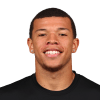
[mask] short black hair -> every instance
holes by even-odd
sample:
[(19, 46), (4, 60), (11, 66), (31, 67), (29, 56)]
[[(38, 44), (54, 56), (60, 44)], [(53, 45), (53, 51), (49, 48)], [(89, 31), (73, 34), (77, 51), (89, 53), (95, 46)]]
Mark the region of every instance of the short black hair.
[(75, 24), (73, 20), (67, 13), (60, 9), (56, 8), (48, 8), (44, 10), (43, 10), (36, 15), (31, 22), (29, 32), (29, 37), (32, 39), (33, 23), (35, 19), (37, 19), (47, 17), (54, 17), (52, 16), (57, 17), (68, 17), (70, 19), (71, 23), (71, 25), (73, 33), (73, 38), (76, 38), (77, 33), (76, 35), (76, 29)]

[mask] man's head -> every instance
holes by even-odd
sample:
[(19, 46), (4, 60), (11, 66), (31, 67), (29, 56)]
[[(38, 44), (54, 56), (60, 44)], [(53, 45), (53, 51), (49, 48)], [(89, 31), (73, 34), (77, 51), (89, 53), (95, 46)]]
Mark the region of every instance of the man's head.
[(49, 8), (47, 9), (46, 9), (38, 13), (33, 19), (30, 25), (29, 35), (31, 39), (32, 37), (32, 32), (34, 28), (34, 24), (33, 24), (35, 19), (37, 19), (47, 17), (53, 17), (51, 16), (60, 17), (68, 17), (69, 18), (71, 22), (71, 26), (73, 33), (73, 38), (76, 38), (77, 33), (76, 35), (76, 29), (75, 24), (72, 18), (65, 12), (59, 9), (55, 8)]
[[(30, 37), (27, 42), (31, 53), (33, 53), (35, 54), (35, 60), (36, 66), (37, 66), (47, 71), (51, 72), (55, 72), (60, 70), (65, 67), (63, 66), (71, 65), (71, 53), (77, 52), (76, 51), (78, 47), (79, 41), (76, 37), (76, 31), (74, 23), (70, 17), (64, 12), (58, 9), (54, 8), (49, 8), (51, 9), (47, 9), (41, 12), (37, 15), (36, 16), (33, 20), (30, 27)], [(32, 49), (34, 51), (32, 52), (31, 51)]]

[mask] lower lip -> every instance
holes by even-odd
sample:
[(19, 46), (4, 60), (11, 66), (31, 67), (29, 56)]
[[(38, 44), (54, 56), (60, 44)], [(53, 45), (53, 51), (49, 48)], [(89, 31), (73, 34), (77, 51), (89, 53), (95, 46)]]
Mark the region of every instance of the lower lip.
[(62, 53), (58, 53), (56, 54), (44, 54), (48, 57), (56, 57)]

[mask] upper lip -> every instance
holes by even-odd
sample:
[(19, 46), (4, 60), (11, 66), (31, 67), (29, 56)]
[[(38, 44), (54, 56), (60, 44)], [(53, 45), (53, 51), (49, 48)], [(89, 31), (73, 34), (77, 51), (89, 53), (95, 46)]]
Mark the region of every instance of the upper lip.
[(45, 53), (47, 51), (59, 51), (61, 54), (63, 51), (57, 48), (48, 48), (44, 50), (43, 53)]

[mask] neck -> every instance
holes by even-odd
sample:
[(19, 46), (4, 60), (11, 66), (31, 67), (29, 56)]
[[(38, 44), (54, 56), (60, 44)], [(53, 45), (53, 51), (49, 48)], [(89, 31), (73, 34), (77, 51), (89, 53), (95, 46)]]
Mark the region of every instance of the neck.
[(74, 75), (74, 73), (72, 71), (72, 61), (70, 60), (69, 64), (68, 64), (64, 67), (62, 67), (64, 68), (56, 72), (54, 72), (52, 73), (45, 70), (40, 66), (38, 65), (37, 64), (36, 62), (36, 79), (39, 84), (43, 87), (49, 90), (56, 91), (60, 91), (65, 89), (69, 87), (73, 81)]

